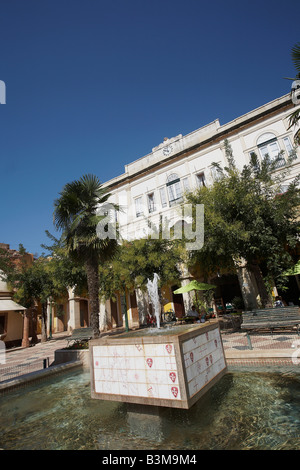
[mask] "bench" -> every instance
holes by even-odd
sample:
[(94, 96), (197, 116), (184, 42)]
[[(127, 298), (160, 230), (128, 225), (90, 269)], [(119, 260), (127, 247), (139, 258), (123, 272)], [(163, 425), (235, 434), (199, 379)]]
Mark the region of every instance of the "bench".
[(241, 329), (246, 330), (249, 332), (252, 330), (265, 329), (271, 330), (271, 334), (275, 329), (286, 328), (297, 328), (297, 333), (299, 336), (300, 316), (300, 310), (298, 306), (294, 306), (292, 307), (285, 307), (271, 308), (259, 309), (242, 313), (242, 320)]
[(92, 338), (93, 334), (93, 328), (89, 327), (84, 327), (82, 328), (74, 329), (72, 332), (71, 336), (67, 339), (68, 347), (71, 342), (77, 343), (75, 342), (87, 341)]

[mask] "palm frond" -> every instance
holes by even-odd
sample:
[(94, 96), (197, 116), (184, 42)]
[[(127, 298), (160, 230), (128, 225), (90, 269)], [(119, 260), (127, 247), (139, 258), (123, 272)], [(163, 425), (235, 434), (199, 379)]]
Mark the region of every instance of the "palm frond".
[(300, 111), (299, 109), (293, 112), (293, 113), (289, 115), (289, 124), (288, 131), (291, 127), (296, 126), (300, 118)]
[(300, 41), (293, 46), (291, 54), (292, 56), (292, 60), (296, 69), (299, 74), (300, 72)]
[(111, 255), (116, 247), (116, 240), (112, 240), (108, 237), (103, 239), (98, 236), (97, 227), (102, 224), (102, 228), (108, 224), (114, 222), (113, 212), (118, 210), (118, 206), (109, 202), (110, 195), (105, 188), (103, 188), (98, 178), (93, 175), (88, 174), (82, 176), (80, 179), (66, 184), (60, 194), (60, 196), (54, 203), (54, 208), (53, 219), (55, 227), (63, 232), (62, 238), (64, 245), (71, 256), (82, 260), (93, 257), (99, 259)]

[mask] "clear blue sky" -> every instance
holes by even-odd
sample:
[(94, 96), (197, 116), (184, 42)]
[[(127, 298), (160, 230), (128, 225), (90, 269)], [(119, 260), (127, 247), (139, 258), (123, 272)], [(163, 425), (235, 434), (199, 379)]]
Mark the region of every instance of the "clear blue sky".
[(124, 173), (124, 165), (147, 154), (165, 138), (188, 133), (218, 118), (223, 124), (290, 91), (290, 83), (282, 77), (293, 77), (295, 72), (291, 59), (291, 47), (299, 41), (299, 0), (234, 1), (168, 0), (1, 0), (0, 17), (0, 79), (6, 83), (6, 105), (0, 105), (0, 195), (1, 199), (0, 242), (9, 243), (15, 250), (21, 242), (29, 252), (42, 254), (41, 243), (47, 242), (46, 229), (57, 235), (52, 224), (53, 202), (65, 184), (87, 173), (94, 173), (103, 182)]

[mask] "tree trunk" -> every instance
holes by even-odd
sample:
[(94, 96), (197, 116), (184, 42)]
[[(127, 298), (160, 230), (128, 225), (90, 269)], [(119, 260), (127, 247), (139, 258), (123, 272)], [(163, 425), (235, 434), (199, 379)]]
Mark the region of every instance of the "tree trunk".
[(234, 260), (235, 265), (242, 295), (244, 304), (246, 310), (250, 310), (258, 308), (257, 297), (259, 294), (258, 288), (256, 284), (256, 280), (253, 273), (250, 270), (245, 259), (239, 258)]
[(24, 315), (23, 318), (23, 330), (22, 347), (25, 348), (29, 347), (30, 343), (29, 340), (29, 336), (30, 318), (30, 314), (28, 310), (26, 310)]
[(93, 328), (93, 338), (97, 338), (100, 336), (99, 325), (99, 314), (100, 310), (99, 293), (99, 283), (98, 264), (97, 260), (90, 259), (85, 262), (85, 268), (87, 276), (88, 291), (89, 297), (90, 326)]
[(31, 339), (32, 344), (36, 344), (38, 343), (37, 330), (37, 311), (35, 307), (31, 308), (31, 321), (32, 337), (32, 341)]
[(268, 293), (266, 288), (260, 268), (258, 264), (254, 263), (250, 266), (250, 268), (253, 273), (254, 274), (258, 289), (262, 306), (265, 309), (266, 305), (271, 304), (272, 306), (272, 299)]
[(47, 340), (47, 303), (42, 303), (42, 324), (41, 329), (42, 327), (41, 336), (41, 342), (46, 342)]

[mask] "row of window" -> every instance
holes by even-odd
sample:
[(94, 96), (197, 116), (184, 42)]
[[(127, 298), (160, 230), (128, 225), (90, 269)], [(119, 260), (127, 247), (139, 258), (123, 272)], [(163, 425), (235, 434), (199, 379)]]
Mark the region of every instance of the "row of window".
[[(282, 150), (276, 137), (273, 133), (264, 133), (257, 141), (257, 145), (259, 152), (261, 158), (265, 158), (267, 154), (271, 160), (275, 160), (280, 156), (277, 163), (278, 168), (283, 166), (286, 164), (286, 160), (283, 155), (279, 156)], [(288, 157), (292, 157), (295, 152), (290, 140), (289, 137), (284, 137), (282, 140)]]
[[(171, 207), (183, 201), (183, 193), (190, 190), (189, 181), (188, 177), (181, 179), (175, 173), (170, 175), (167, 179), (166, 187), (162, 187), (158, 189), (159, 197), (160, 201), (160, 205), (163, 209), (169, 205)], [(149, 213), (155, 212), (157, 209), (157, 202), (155, 198), (155, 193), (151, 192), (146, 195), (147, 199), (147, 209)], [(143, 204), (143, 197), (141, 196), (135, 199), (135, 207), (136, 217), (144, 216), (145, 212), (145, 208)], [(196, 178), (198, 186), (205, 186), (205, 176), (203, 172), (196, 175)]]
[[(188, 176), (181, 179), (174, 173), (167, 178), (166, 186), (158, 189), (160, 205), (163, 209), (169, 205), (171, 207), (183, 201), (183, 193), (190, 190), (189, 181)], [(264, 133), (257, 141), (257, 149), (258, 147), (260, 157), (263, 158), (268, 154), (271, 160), (276, 159), (279, 155), (281, 151), (278, 141), (275, 135), (271, 133)], [(157, 210), (157, 204), (156, 197), (157, 193), (151, 192), (146, 195), (147, 201), (146, 209), (143, 203), (143, 197), (141, 196), (135, 199), (135, 206), (136, 218), (145, 215), (145, 212), (152, 213)], [(295, 152), (288, 136), (282, 139), (288, 156), (292, 156)], [(196, 183), (198, 187), (205, 186), (206, 184), (205, 176), (204, 172), (196, 174)], [(213, 180), (217, 180), (219, 176), (217, 168), (213, 167), (210, 169)], [(277, 166), (278, 168), (286, 164), (286, 159), (282, 156), (278, 162)]]

